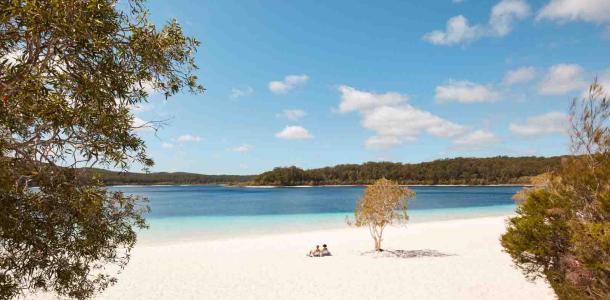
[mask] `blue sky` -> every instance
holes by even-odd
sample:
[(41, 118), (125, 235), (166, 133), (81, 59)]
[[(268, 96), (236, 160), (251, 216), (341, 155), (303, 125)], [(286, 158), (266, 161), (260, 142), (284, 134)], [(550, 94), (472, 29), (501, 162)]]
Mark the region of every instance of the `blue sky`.
[(173, 1), (156, 0), (148, 3), (153, 21), (159, 24), (176, 17), (187, 33), (203, 42), (197, 54), (199, 80), (208, 89), (203, 95), (181, 94), (166, 100), (160, 95), (151, 94), (149, 103), (137, 108), (133, 115), (140, 120), (169, 120), (157, 134), (144, 130), (139, 131), (156, 163), (152, 171), (183, 171), (213, 174), (254, 174), (280, 166), (296, 165), (305, 168), (372, 161), (418, 162), (458, 156), (481, 157), (500, 155), (558, 155), (568, 153), (568, 139), (565, 132), (570, 99), (583, 93), (588, 83), (597, 75), (610, 88), (610, 1), (605, 0), (401, 1)]

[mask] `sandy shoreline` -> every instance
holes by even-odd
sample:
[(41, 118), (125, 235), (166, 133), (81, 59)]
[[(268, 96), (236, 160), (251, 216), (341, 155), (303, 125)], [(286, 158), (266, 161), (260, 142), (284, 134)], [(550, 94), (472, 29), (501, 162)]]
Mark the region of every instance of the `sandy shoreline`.
[[(168, 244), (138, 245), (133, 252), (132, 261), (119, 277), (119, 282), (96, 299), (394, 299), (554, 299), (554, 294), (544, 281), (529, 282), (514, 268), (508, 255), (502, 252), (498, 239), (504, 230), (504, 217), (489, 217), (484, 218), (430, 222), (410, 225), (406, 228), (389, 228), (383, 245), (385, 249), (420, 250), (432, 250), (448, 255), (440, 257), (430, 256), (410, 258), (377, 258), (360, 254), (371, 249), (373, 243), (365, 229), (349, 228), (257, 236), (208, 241), (204, 240)], [(309, 258), (304, 255), (311, 246), (327, 242), (334, 256), (321, 258)]]

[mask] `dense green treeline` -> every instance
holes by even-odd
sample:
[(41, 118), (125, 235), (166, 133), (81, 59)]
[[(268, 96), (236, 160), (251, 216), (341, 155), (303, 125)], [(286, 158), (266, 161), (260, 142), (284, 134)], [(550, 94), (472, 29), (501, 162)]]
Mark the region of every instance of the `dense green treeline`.
[(164, 184), (229, 184), (242, 185), (246, 184), (259, 185), (328, 185), (351, 184), (369, 184), (380, 178), (387, 178), (403, 184), (470, 184), (474, 185), (497, 184), (524, 184), (529, 183), (529, 177), (557, 169), (560, 164), (562, 157), (510, 157), (500, 156), (489, 158), (461, 158), (445, 159), (413, 164), (408, 164), (388, 162), (369, 162), (362, 164), (347, 164), (321, 168), (305, 170), (295, 167), (279, 167), (259, 175), (208, 175), (180, 172), (139, 173), (125, 172), (116, 172), (98, 169), (89, 169), (84, 172), (87, 177), (95, 176), (99, 178), (107, 185), (124, 185), (128, 184), (139, 185)]
[(254, 184), (261, 185), (322, 185), (345, 184), (368, 184), (380, 178), (385, 178), (396, 181), (402, 184), (470, 184), (474, 185), (495, 184), (524, 184), (529, 183), (529, 178), (558, 168), (562, 157), (511, 157), (500, 156), (489, 158), (461, 158), (445, 159), (415, 164), (407, 164), (387, 162), (369, 162), (362, 164), (348, 164), (322, 168), (306, 170), (295, 167), (289, 167), (277, 168), (259, 175), (254, 180)]
[(101, 179), (105, 185), (141, 185), (164, 184), (235, 184), (252, 180), (255, 176), (241, 175), (207, 175), (182, 172), (169, 172), (147, 173), (116, 172), (98, 169), (87, 169), (84, 175), (87, 177), (95, 176)]

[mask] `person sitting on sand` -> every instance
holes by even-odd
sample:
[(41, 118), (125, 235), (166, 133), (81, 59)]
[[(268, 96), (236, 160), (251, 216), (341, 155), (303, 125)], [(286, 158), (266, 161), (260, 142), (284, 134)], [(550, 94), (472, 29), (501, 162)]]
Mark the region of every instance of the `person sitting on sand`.
[(318, 246), (317, 244), (315, 249), (310, 251), (308, 256), (313, 257), (317, 257), (321, 256), (321, 252), (319, 244)]
[(326, 243), (325, 245), (324, 243), (323, 248), (321, 251), (321, 256), (331, 256), (331, 254), (329, 250), (328, 249)]

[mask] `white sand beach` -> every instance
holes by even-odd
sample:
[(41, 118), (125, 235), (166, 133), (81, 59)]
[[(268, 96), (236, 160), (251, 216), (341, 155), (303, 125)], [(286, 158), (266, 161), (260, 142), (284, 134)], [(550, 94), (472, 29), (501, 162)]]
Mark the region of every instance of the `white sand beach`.
[[(509, 256), (501, 251), (499, 238), (505, 228), (504, 217), (483, 218), (430, 222), (410, 225), (406, 228), (388, 228), (383, 245), (385, 249), (418, 250), (434, 250), (447, 255), (439, 257), (431, 256), (407, 258), (395, 258), (362, 256), (362, 252), (371, 250), (373, 243), (366, 230), (351, 228), (218, 240), (155, 244), (145, 243), (135, 248), (131, 262), (119, 277), (119, 283), (106, 291), (97, 299), (453, 299), (555, 299), (554, 294), (546, 282), (529, 282), (512, 264)], [(324, 243), (328, 244), (333, 257), (311, 258), (304, 256), (310, 247)]]

